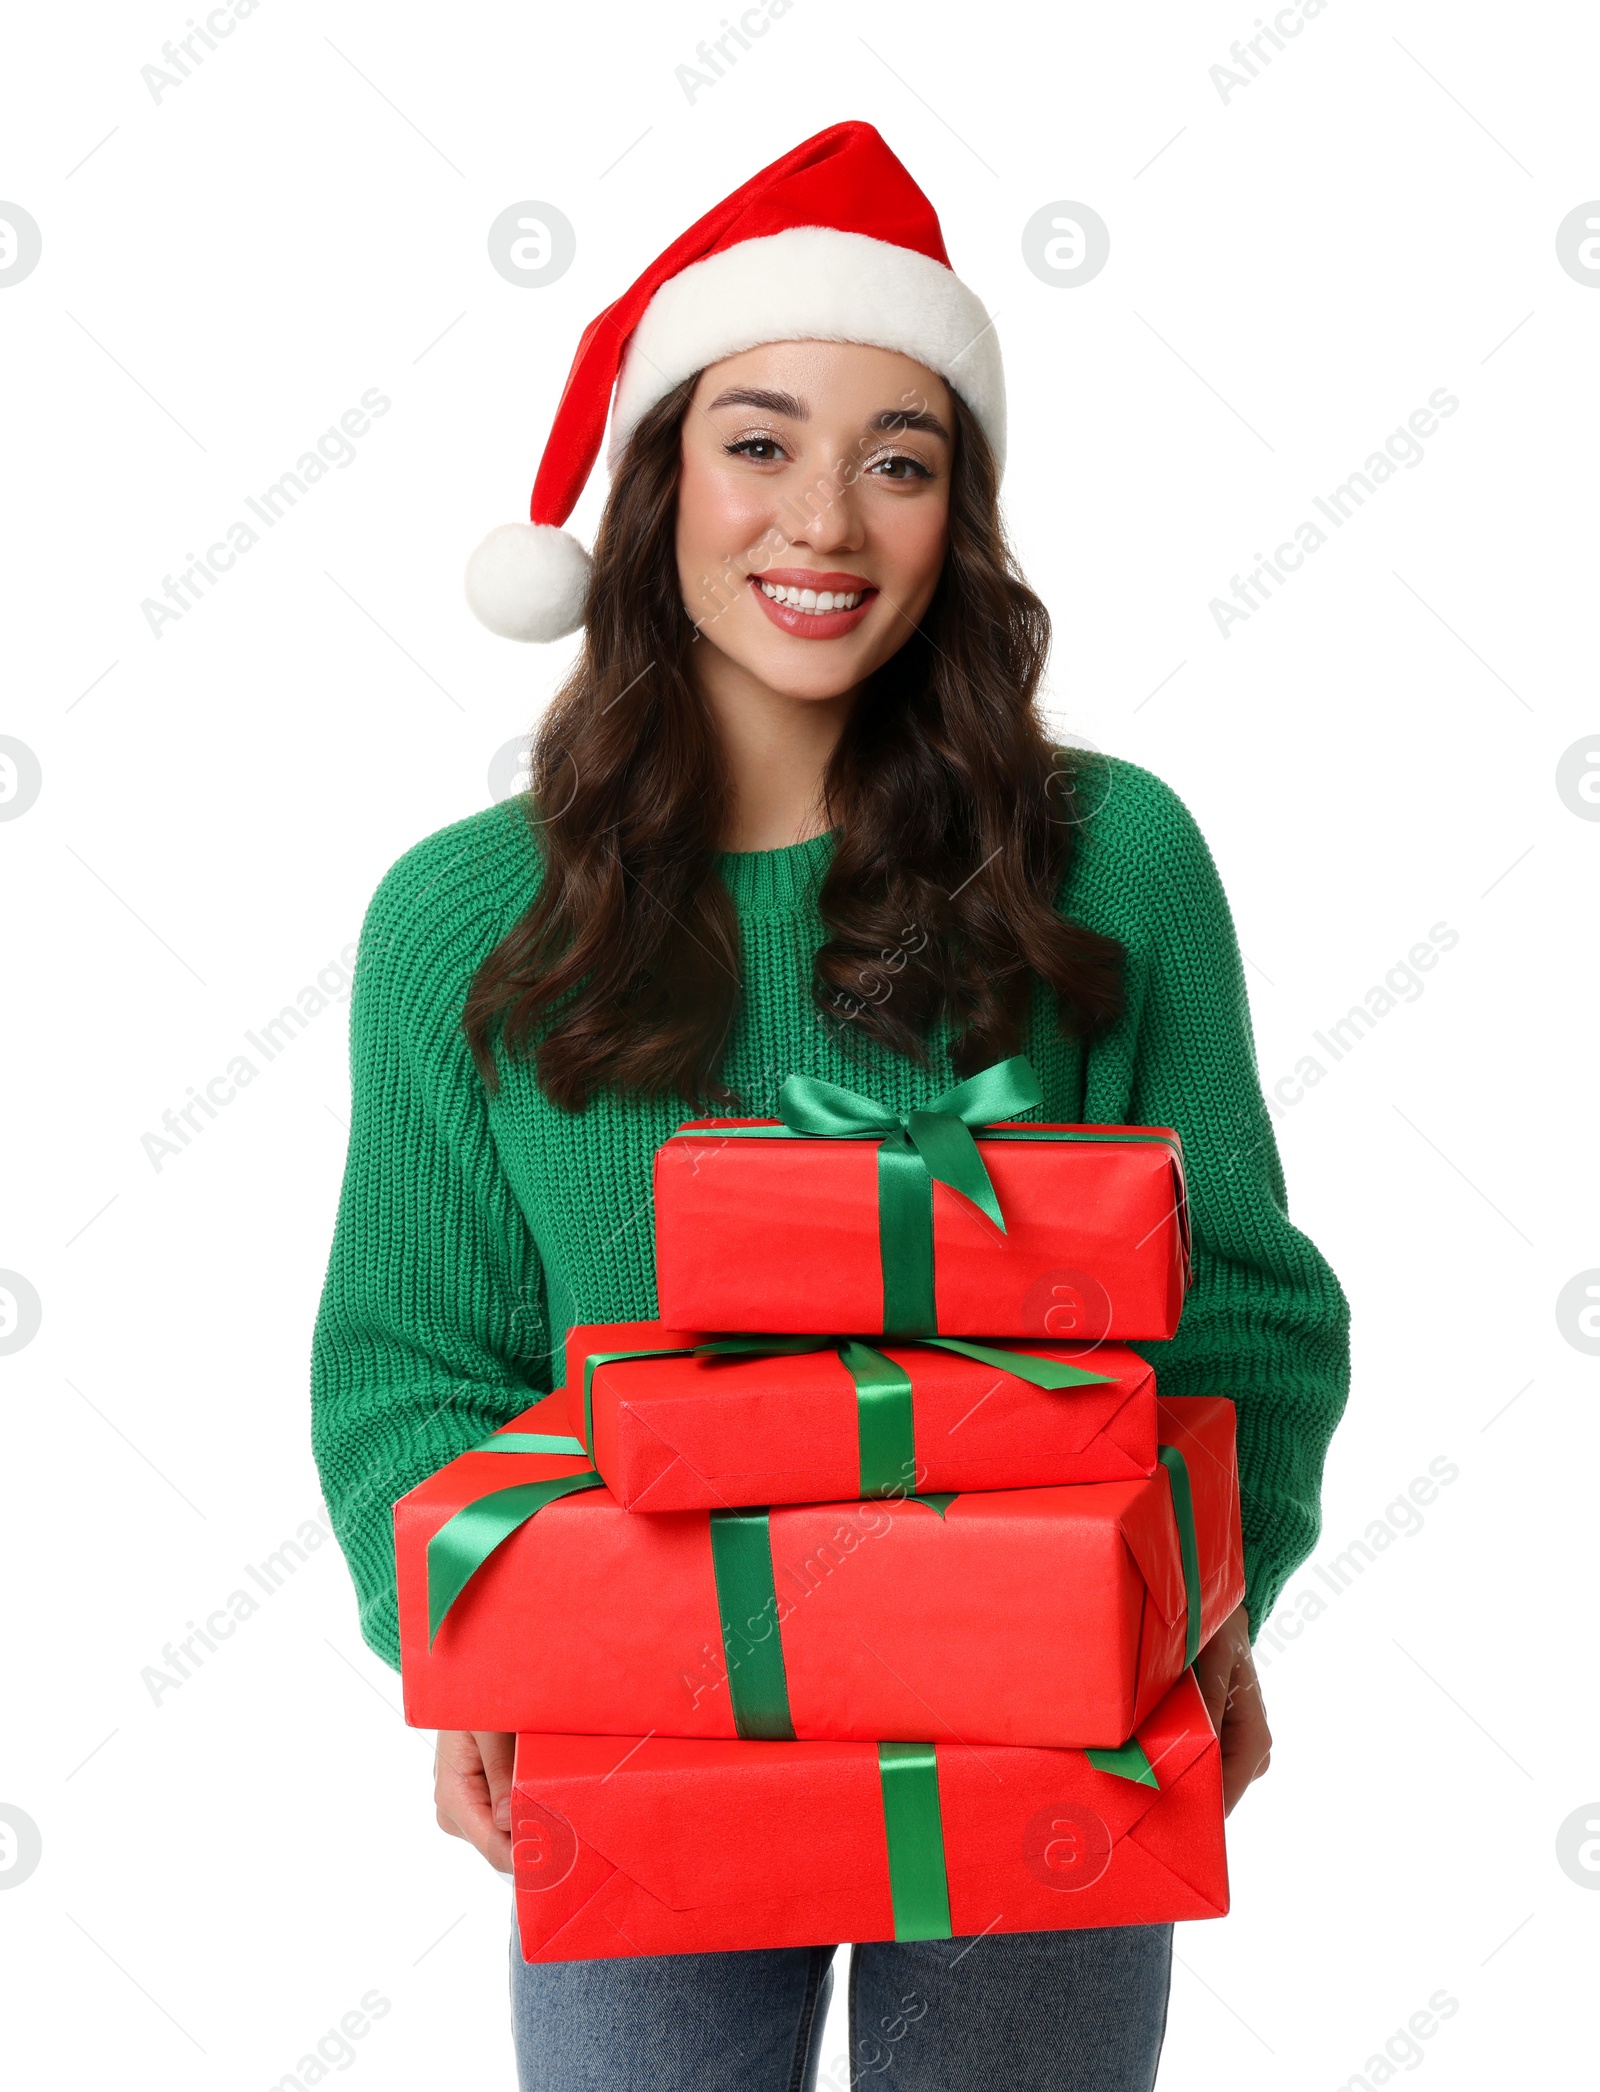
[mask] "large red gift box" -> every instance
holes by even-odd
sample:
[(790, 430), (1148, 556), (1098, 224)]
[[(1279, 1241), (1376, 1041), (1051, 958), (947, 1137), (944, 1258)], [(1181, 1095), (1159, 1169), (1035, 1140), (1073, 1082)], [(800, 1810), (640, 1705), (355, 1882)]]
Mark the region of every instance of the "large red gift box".
[[(686, 1329), (1042, 1337), (1074, 1341), (1169, 1339), (1178, 1327), (1190, 1268), (1180, 1139), (1170, 1128), (999, 1123), (979, 1132), (975, 1144), (1005, 1223), (1003, 1230), (943, 1180), (931, 1183), (933, 1320), (885, 1313), (897, 1231), (890, 1216), (880, 1228), (880, 1142), (860, 1138), (790, 1137), (780, 1121), (721, 1118), (689, 1122), (657, 1149), (654, 1168), (658, 1312), (663, 1322)], [(903, 1244), (897, 1254), (915, 1261), (926, 1254)]]
[(689, 1740), (519, 1734), (511, 1799), (517, 1923), (525, 1959), (535, 1962), (1121, 1925), (1220, 1916), (1228, 1907), (1219, 1749), (1198, 1688), (1186, 1674), (1139, 1727), (1151, 1785), (1096, 1767), (1083, 1752), (994, 1746)]
[[(1117, 1482), (737, 1511), (632, 1514), (615, 1501), (581, 1455), (468, 1450), (394, 1507), (406, 1719), (428, 1728), (702, 1737), (757, 1736), (839, 1740), (923, 1739), (1053, 1746), (1114, 1746), (1129, 1737), (1243, 1595), (1232, 1405), (1216, 1397), (1158, 1403), (1161, 1462), (1151, 1476)], [(461, 1586), (430, 1643), (429, 1555), (459, 1566), (462, 1534), (499, 1515), (490, 1498), (511, 1506), (510, 1528)], [(568, 1418), (566, 1400), (552, 1396), (497, 1437), (561, 1431)], [(522, 1506), (563, 1488), (562, 1494), (522, 1518)]]
[[(921, 1492), (1004, 1489), (1129, 1479), (1148, 1475), (1157, 1463), (1155, 1377), (1146, 1360), (1122, 1346), (1076, 1347), (1042, 1341), (954, 1350), (884, 1339), (880, 1349), (846, 1339), (787, 1339), (820, 1346), (798, 1354), (749, 1352), (756, 1338), (714, 1339), (653, 1322), (575, 1327), (566, 1338), (567, 1382), (572, 1419), (614, 1497), (640, 1512), (817, 1502)], [(1024, 1370), (1082, 1374), (1083, 1385), (1037, 1386), (1005, 1369), (1003, 1359), (1020, 1351)]]

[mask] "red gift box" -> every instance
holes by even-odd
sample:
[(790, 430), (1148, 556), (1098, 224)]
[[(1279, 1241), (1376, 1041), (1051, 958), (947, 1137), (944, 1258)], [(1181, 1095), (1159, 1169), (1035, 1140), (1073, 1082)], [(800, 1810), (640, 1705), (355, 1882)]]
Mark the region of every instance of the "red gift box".
[(1186, 1674), (1138, 1730), (1154, 1786), (1096, 1767), (1082, 1751), (957, 1745), (878, 1747), (869, 1742), (694, 1741), (521, 1733), (517, 1738), (512, 1797), (512, 1841), (518, 1924), (524, 1958), (537, 1962), (1150, 1923), (1222, 1915), (1228, 1907), (1220, 1753), (1197, 1685)]
[[(999, 1123), (978, 1134), (975, 1145), (1005, 1222), (1004, 1231), (943, 1180), (931, 1183), (933, 1321), (886, 1317), (886, 1265), (896, 1230), (880, 1223), (879, 1141), (790, 1135), (779, 1120), (709, 1119), (684, 1125), (657, 1150), (654, 1168), (658, 1311), (663, 1322), (686, 1329), (970, 1335), (1054, 1338), (1067, 1341), (1168, 1340), (1178, 1327), (1189, 1271), (1188, 1225), (1179, 1137), (1169, 1128)], [(771, 1137), (730, 1130), (772, 1128)]]
[[(628, 1513), (579, 1457), (469, 1450), (400, 1500), (394, 1512), (406, 1719), (432, 1728), (713, 1737), (752, 1735), (1112, 1747), (1130, 1735), (1243, 1595), (1232, 1404), (1219, 1397), (1158, 1403), (1162, 1463), (1151, 1476), (1122, 1482), (723, 1512)], [(508, 1533), (464, 1582), (430, 1643), (429, 1554), (445, 1565), (465, 1528), (499, 1514), (488, 1499), (512, 1506)], [(562, 1429), (567, 1405), (552, 1396), (498, 1437)], [(577, 1490), (522, 1517), (524, 1502), (561, 1488)], [(1193, 1547), (1186, 1550), (1179, 1516), (1191, 1498)]]
[[(1156, 1465), (1155, 1377), (1147, 1361), (1121, 1346), (981, 1346), (988, 1359), (913, 1343), (863, 1347), (846, 1340), (801, 1354), (726, 1355), (715, 1348), (760, 1340), (716, 1340), (654, 1322), (576, 1327), (567, 1337), (567, 1381), (572, 1419), (613, 1495), (629, 1509), (648, 1512), (837, 1500), (909, 1493), (1033, 1487), (1142, 1478)], [(1004, 1369), (1000, 1356), (1025, 1349), (1025, 1366), (1044, 1360), (1102, 1378), (1078, 1387), (1042, 1388)]]

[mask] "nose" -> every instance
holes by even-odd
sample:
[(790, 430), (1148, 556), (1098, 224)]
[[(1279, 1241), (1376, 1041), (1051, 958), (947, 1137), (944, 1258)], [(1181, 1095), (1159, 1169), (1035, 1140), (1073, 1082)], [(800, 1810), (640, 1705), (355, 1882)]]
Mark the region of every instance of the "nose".
[(834, 464), (818, 470), (786, 506), (783, 523), (790, 546), (807, 548), (820, 555), (859, 551), (866, 536), (856, 475)]

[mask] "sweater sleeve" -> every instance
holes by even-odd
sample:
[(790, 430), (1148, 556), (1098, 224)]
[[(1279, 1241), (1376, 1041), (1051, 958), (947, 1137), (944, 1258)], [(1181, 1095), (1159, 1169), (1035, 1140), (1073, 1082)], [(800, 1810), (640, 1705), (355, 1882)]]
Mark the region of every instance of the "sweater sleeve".
[(1193, 1281), (1177, 1334), (1170, 1342), (1136, 1346), (1155, 1368), (1162, 1395), (1223, 1394), (1236, 1403), (1248, 1615), (1255, 1636), (1289, 1576), (1315, 1545), (1321, 1527), (1320, 1494), (1325, 1453), (1348, 1396), (1350, 1308), (1336, 1275), (1313, 1243), (1289, 1221), (1281, 1160), (1260, 1084), (1242, 964), (1231, 913), (1208, 845), (1181, 799), (1148, 773), (1136, 772), (1131, 793), (1146, 809), (1138, 825), (1138, 862), (1122, 869), (1140, 895), (1138, 934), (1129, 941), (1130, 1122), (1171, 1125), (1183, 1140), (1194, 1249)]
[(544, 1277), (531, 1233), (504, 1173), (490, 1130), (486, 1096), (457, 1023), (471, 972), (504, 930), (491, 897), (475, 906), (471, 845), (457, 829), (419, 843), (388, 871), (370, 903), (360, 934), (350, 1010), (351, 1120), (346, 1164), (311, 1352), (311, 1433), (326, 1501), (356, 1588), (362, 1637), (392, 1666), (400, 1665), (391, 1507), (411, 1487), (551, 1389)]

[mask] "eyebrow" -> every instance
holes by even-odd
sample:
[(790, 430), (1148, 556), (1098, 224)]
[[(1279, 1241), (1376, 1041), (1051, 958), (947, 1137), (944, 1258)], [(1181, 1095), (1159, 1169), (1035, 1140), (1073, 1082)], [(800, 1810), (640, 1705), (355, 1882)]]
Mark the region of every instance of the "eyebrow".
[[(708, 412), (722, 407), (744, 405), (802, 421), (809, 419), (809, 409), (797, 396), (783, 391), (736, 387), (720, 392), (708, 405)], [(925, 410), (910, 411), (898, 407), (884, 410), (868, 418), (865, 427), (873, 431), (918, 431), (950, 441), (949, 431), (937, 416)]]

